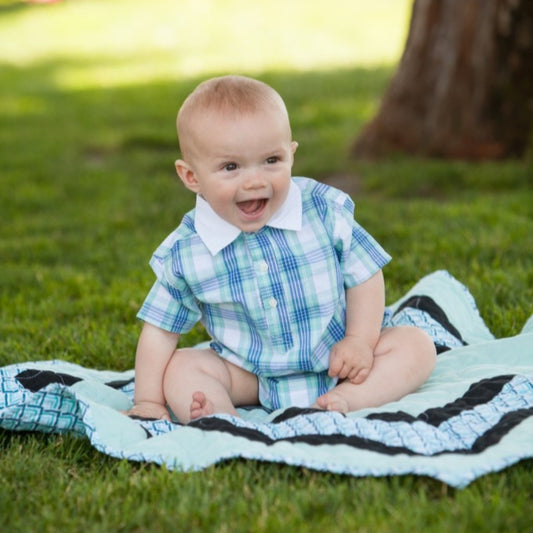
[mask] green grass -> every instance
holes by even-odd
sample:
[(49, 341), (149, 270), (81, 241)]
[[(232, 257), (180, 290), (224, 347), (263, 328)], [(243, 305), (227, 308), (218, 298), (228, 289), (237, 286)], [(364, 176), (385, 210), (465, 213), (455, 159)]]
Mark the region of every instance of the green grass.
[[(177, 155), (173, 118), (182, 99), (203, 78), (226, 71), (259, 76), (282, 92), (291, 114), (294, 136), (300, 143), (294, 172), (339, 184), (355, 194), (358, 218), (395, 257), (385, 271), (389, 303), (425, 274), (444, 267), (470, 288), (490, 329), (499, 337), (517, 334), (533, 309), (533, 201), (531, 160), (479, 163), (433, 161), (397, 156), (378, 162), (353, 161), (348, 148), (363, 124), (373, 115), (401, 52), (410, 1), (334, 1), (326, 11), (319, 2), (168, 1), (117, 0), (113, 2), (74, 0), (46, 6), (0, 2), (0, 213), (0, 365), (27, 360), (61, 358), (89, 366), (121, 370), (132, 367), (139, 325), (134, 317), (153, 279), (147, 263), (153, 249), (194, 203), (174, 176), (173, 162)], [(497, 474), (488, 475), (459, 492), (433, 480), (411, 476), (380, 479), (358, 479), (279, 465), (233, 460), (198, 473), (170, 472), (163, 468), (114, 460), (95, 451), (87, 441), (68, 437), (0, 432), (0, 521), (3, 531), (314, 531), (503, 531), (526, 531), (531, 528), (529, 507), (533, 492), (533, 461), (526, 461)], [(181, 341), (192, 344), (204, 336), (197, 328)]]

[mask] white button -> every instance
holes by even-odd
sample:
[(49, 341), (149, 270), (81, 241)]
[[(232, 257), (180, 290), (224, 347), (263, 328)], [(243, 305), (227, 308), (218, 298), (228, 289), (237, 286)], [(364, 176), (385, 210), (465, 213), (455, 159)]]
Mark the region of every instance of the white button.
[(267, 263), (264, 261), (260, 261), (258, 264), (258, 265), (260, 272), (264, 273), (268, 271), (269, 268)]
[(271, 308), (275, 308), (277, 305), (277, 300), (275, 298), (271, 298), (268, 300), (268, 304)]

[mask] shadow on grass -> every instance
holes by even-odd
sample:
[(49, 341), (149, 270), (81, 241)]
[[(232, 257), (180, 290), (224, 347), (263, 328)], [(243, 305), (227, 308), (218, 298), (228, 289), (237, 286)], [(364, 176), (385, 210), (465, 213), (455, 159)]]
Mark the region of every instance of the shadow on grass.
[[(98, 60), (66, 59), (47, 61), (21, 67), (0, 64), (1, 156), (7, 173), (27, 181), (40, 177), (62, 181), (84, 173), (124, 171), (134, 180), (156, 173), (173, 173), (173, 161), (178, 155), (174, 118), (181, 103), (189, 92), (207, 76), (143, 82), (113, 87), (67, 88), (63, 75), (71, 69), (79, 73), (100, 64)], [(399, 155), (375, 162), (357, 162), (350, 158), (349, 147), (362, 127), (376, 111), (382, 94), (393, 72), (391, 66), (371, 69), (352, 68), (307, 72), (265, 72), (252, 74), (275, 87), (283, 95), (290, 113), (294, 137), (299, 143), (294, 173), (328, 181), (354, 192), (363, 187), (394, 197), (440, 197), (466, 190), (481, 191), (505, 191), (528, 186), (530, 165), (518, 161), (484, 164), (420, 160)], [(123, 64), (101, 59), (108, 69), (124, 68)]]

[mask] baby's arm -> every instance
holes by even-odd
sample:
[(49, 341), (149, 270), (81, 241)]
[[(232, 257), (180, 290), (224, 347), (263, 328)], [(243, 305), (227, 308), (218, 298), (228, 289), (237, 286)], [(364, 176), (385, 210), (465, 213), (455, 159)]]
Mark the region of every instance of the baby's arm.
[(345, 338), (333, 346), (330, 356), (329, 376), (349, 380), (355, 384), (362, 383), (368, 376), (372, 368), (374, 357), (374, 350), (379, 339), (385, 304), (385, 291), (383, 275), (380, 269), (376, 274), (362, 284), (346, 289), (346, 329)]
[(178, 334), (169, 332), (147, 323), (145, 323), (138, 342), (135, 366), (135, 390), (134, 405), (126, 414), (145, 418), (170, 419), (165, 405), (165, 400), (163, 392), (163, 379), (166, 368), (175, 350), (179, 338)]

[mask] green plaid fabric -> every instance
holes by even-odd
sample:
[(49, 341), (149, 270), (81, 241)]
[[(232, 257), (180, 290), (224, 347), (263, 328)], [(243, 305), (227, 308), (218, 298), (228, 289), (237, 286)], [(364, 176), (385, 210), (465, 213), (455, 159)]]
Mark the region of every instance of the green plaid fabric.
[(200, 320), (212, 338), (211, 347), (224, 358), (258, 376), (261, 404), (270, 409), (291, 405), (308, 406), (337, 382), (327, 376), (330, 348), (345, 335), (345, 289), (366, 281), (389, 261), (390, 257), (376, 241), (353, 219), (354, 203), (345, 193), (307, 178), (292, 178), (302, 194), (302, 229), (296, 232), (267, 226), (254, 233), (241, 232), (233, 242), (212, 256), (194, 228), (194, 210), (187, 214), (180, 225), (156, 250), (150, 262), (157, 279), (138, 314), (139, 318), (168, 331), (183, 333), (188, 331)]

